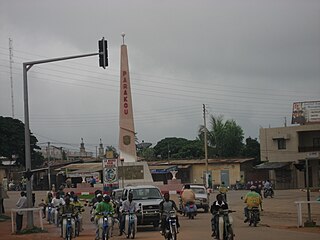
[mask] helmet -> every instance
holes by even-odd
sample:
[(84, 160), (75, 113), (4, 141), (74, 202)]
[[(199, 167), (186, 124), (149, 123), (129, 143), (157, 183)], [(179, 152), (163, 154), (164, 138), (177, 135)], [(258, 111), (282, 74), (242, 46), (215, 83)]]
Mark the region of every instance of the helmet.
[(102, 191), (100, 190), (96, 190), (95, 193), (96, 197), (98, 194), (102, 194)]
[(97, 199), (99, 197), (102, 197), (102, 194), (98, 193), (97, 195)]
[(110, 201), (110, 196), (109, 196), (106, 194), (104, 194), (103, 197), (105, 201)]

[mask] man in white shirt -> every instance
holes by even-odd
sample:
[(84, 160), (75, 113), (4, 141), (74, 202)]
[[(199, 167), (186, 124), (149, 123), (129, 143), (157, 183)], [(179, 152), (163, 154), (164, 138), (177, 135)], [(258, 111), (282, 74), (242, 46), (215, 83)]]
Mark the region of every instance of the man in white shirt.
[[(16, 207), (19, 209), (27, 208), (27, 202), (26, 193), (22, 191), (20, 194), (20, 196), (21, 196), (16, 204)], [(16, 214), (16, 231), (19, 232), (21, 231), (23, 222), (23, 213), (22, 211), (18, 211)]]
[(120, 231), (119, 236), (121, 236), (122, 235), (125, 228), (125, 213), (132, 212), (130, 213), (134, 213), (141, 209), (140, 208), (138, 204), (134, 201), (133, 200), (133, 194), (131, 191), (128, 196), (128, 200), (125, 200), (120, 208), (120, 212), (122, 213), (120, 219)]
[(63, 205), (65, 205), (65, 202), (63, 198), (61, 198), (59, 192), (57, 192), (56, 195), (57, 196), (53, 198), (51, 204), (52, 202), (52, 205), (54, 209), (53, 213), (54, 215), (55, 224), (58, 225), (59, 221), (58, 223), (58, 212), (57, 208), (58, 208)]

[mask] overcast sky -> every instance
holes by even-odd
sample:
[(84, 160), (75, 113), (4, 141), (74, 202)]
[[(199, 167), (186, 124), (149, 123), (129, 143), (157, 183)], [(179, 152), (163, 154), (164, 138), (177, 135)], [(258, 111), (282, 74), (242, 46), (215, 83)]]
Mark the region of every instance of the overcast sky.
[(203, 122), (202, 104), (206, 104), (207, 114), (224, 115), (224, 119), (234, 119), (243, 129), (246, 137), (259, 138), (259, 127), (283, 127), (286, 117), (288, 126), (291, 122), (292, 102), (298, 101), (320, 100), (320, 0), (242, 0), (226, 1), (148, 0), (134, 1), (108, 0), (94, 1), (76, 0), (72, 1), (60, 0), (49, 1), (43, 0), (0, 0), (0, 116), (12, 116), (9, 58), (9, 38), (13, 39), (13, 75), (14, 116), (23, 121), (22, 62), (97, 52), (97, 41), (104, 36), (108, 41), (110, 66), (106, 69), (99, 68), (97, 56), (61, 62), (33, 66), (28, 73), (30, 121), (31, 130), (40, 142), (40, 146), (49, 141), (58, 146), (63, 146), (76, 151), (83, 137), (88, 151), (94, 151), (101, 138), (104, 145), (118, 146), (119, 80), (120, 47), (122, 43), (121, 33), (125, 32), (125, 42), (128, 47), (135, 124), (138, 140), (155, 144), (165, 137), (183, 137), (191, 140), (196, 138), (198, 129)]

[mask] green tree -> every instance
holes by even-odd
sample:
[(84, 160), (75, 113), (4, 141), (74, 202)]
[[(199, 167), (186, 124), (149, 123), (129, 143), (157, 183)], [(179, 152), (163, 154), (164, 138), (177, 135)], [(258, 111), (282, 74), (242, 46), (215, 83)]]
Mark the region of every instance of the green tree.
[[(207, 140), (208, 138), (208, 157), (234, 157), (241, 156), (241, 152), (243, 147), (243, 142), (244, 134), (242, 128), (233, 120), (228, 120), (224, 122), (223, 118), (224, 117), (220, 115), (216, 117), (210, 114), (210, 125), (208, 129)], [(200, 126), (199, 131), (199, 138), (203, 143), (204, 126)]]
[(118, 153), (116, 148), (114, 146), (110, 145), (111, 146), (106, 146), (106, 151), (113, 151), (114, 158), (118, 158), (119, 157), (119, 153)]
[(245, 157), (251, 157), (255, 158), (257, 162), (260, 162), (260, 144), (255, 137), (255, 139), (253, 139), (250, 137), (249, 137), (244, 141), (246, 142), (243, 148), (242, 155)]
[[(0, 116), (0, 155), (9, 158), (7, 159), (12, 159), (12, 156), (15, 155), (18, 166), (19, 165), (25, 166), (25, 154), (24, 123), (17, 119), (14, 119), (10, 117), (6, 117)], [(30, 140), (31, 160), (32, 168), (39, 166), (41, 166), (43, 162), (43, 158), (39, 152), (36, 152), (36, 150), (40, 150), (40, 147), (36, 145), (38, 141), (36, 137), (30, 132)]]
[(189, 140), (182, 138), (170, 137), (172, 138), (165, 138), (158, 142), (154, 148), (154, 152), (155, 156), (161, 159), (182, 159), (199, 158), (203, 155), (203, 151), (200, 140)]

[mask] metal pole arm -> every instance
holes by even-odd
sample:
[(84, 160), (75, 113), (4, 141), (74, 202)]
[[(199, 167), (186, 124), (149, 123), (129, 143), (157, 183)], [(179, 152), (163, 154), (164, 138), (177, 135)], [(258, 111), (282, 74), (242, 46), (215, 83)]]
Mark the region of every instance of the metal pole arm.
[(64, 57), (56, 58), (47, 59), (34, 61), (26, 62), (22, 63), (27, 66), (27, 70), (29, 70), (33, 65), (46, 63), (60, 61), (72, 59), (93, 56), (103, 54), (101, 53), (92, 53), (88, 54), (78, 55)]

